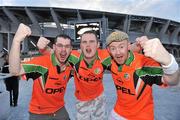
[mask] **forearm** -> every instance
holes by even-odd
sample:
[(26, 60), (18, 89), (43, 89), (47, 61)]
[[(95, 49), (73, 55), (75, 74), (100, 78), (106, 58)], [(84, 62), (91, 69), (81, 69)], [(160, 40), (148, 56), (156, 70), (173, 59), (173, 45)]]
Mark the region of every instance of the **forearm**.
[(14, 37), (11, 48), (9, 58), (9, 65), (10, 65), (9, 69), (10, 73), (14, 75), (18, 75), (23, 74), (23, 69), (21, 68), (20, 61), (20, 47), (21, 41), (23, 41), (27, 36), (31, 35), (31, 29), (27, 26), (25, 24), (21, 23), (18, 28)]
[(10, 67), (9, 65), (9, 70), (12, 75), (19, 75), (20, 73), (20, 67), (21, 69), (20, 64), (20, 45), (21, 43), (14, 40), (17, 38), (14, 38), (11, 48), (9, 56), (9, 63)]

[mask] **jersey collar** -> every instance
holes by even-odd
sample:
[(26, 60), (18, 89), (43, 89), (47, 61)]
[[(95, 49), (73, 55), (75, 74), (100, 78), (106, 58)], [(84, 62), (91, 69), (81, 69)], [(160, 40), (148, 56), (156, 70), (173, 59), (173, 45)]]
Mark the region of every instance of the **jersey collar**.
[(134, 55), (133, 55), (132, 51), (129, 51), (129, 57), (125, 62), (126, 65), (129, 66), (130, 66), (130, 65), (134, 59)]
[(53, 54), (52, 52), (51, 56), (51, 60), (53, 65), (55, 66), (59, 65), (59, 61), (58, 63), (57, 59), (54, 52)]
[(121, 72), (122, 70), (122, 68), (124, 64), (128, 66), (130, 66), (130, 65), (134, 59), (134, 55), (133, 55), (132, 51), (127, 52), (129, 53), (129, 58), (127, 59), (123, 65), (118, 65), (118, 71)]
[(58, 62), (56, 57), (54, 52), (53, 54), (52, 52), (51, 56), (51, 60), (54, 67), (55, 66), (59, 69), (61, 70), (57, 70), (60, 72), (65, 71), (66, 67), (71, 65), (68, 63), (70, 62), (67, 62), (63, 65), (60, 66), (59, 62)]
[[(86, 64), (88, 68), (92, 68), (93, 65), (95, 60), (99, 59), (98, 56), (98, 51), (96, 51), (96, 55), (95, 59), (94, 59), (89, 63), (87, 63), (84, 59), (84, 61)], [(84, 56), (83, 52), (80, 56), (80, 61), (83, 60)]]

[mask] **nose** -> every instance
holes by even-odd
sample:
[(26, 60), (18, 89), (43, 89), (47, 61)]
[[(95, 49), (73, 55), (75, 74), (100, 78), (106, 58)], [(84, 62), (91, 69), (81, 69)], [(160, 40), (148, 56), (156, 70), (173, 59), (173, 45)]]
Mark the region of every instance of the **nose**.
[(66, 49), (66, 47), (64, 45), (62, 48), (62, 51), (65, 51)]
[(90, 46), (90, 42), (86, 42), (88, 43), (85, 45)]
[(122, 51), (118, 48), (117, 50), (116, 48), (116, 54), (120, 54), (121, 52)]

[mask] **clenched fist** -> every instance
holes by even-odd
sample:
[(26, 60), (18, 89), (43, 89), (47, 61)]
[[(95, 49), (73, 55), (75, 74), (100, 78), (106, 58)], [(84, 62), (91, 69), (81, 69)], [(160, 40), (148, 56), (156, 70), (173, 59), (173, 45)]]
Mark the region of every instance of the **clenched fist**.
[(42, 50), (40, 49), (46, 49), (46, 48), (50, 42), (50, 40), (48, 40), (48, 39), (44, 37), (40, 37), (37, 43), (37, 45), (38, 49)]
[(31, 35), (31, 31), (30, 27), (29, 27), (26, 25), (22, 23), (21, 23), (18, 28), (14, 37), (14, 41), (16, 42), (20, 42), (24, 40), (26, 37), (26, 36), (30, 36)]
[(171, 61), (171, 57), (169, 53), (164, 47), (158, 38), (150, 39), (149, 39), (145, 36), (141, 37), (138, 40), (139, 43), (143, 49), (144, 53), (145, 56), (153, 58), (153, 59), (161, 64), (167, 66), (165, 65), (169, 65)]

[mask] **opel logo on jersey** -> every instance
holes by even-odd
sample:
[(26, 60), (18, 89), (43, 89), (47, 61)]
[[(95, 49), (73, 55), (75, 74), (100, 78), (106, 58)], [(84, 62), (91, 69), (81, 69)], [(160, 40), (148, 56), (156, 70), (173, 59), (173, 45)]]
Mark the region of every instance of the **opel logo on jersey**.
[(100, 68), (96, 68), (94, 71), (95, 74), (99, 74), (101, 71), (101, 69)]
[(124, 77), (127, 81), (128, 80), (130, 76), (128, 75), (130, 74), (126, 73), (125, 72)]

